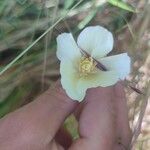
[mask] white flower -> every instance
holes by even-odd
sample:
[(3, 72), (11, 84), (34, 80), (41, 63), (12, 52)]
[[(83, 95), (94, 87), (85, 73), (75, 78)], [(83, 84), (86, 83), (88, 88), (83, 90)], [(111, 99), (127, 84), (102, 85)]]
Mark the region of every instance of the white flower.
[[(61, 62), (60, 64), (61, 82), (62, 86), (65, 90), (69, 97), (75, 100), (81, 101), (85, 98), (86, 90), (89, 88), (101, 86), (101, 87), (105, 87), (113, 85), (119, 80), (121, 79), (123, 80), (130, 72), (130, 59), (127, 53), (111, 56), (105, 56), (113, 49), (113, 37), (111, 33), (106, 29), (100, 26), (92, 26), (84, 29), (79, 35), (76, 43), (71, 33), (63, 33), (57, 37), (57, 56)], [(86, 55), (83, 55), (83, 51), (84, 53)]]

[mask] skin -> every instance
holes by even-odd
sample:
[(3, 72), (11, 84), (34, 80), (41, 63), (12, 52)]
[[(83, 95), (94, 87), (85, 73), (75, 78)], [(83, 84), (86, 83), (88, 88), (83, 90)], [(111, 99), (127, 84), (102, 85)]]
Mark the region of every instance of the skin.
[[(65, 93), (60, 84), (56, 84), (56, 86), (48, 90), (43, 94), (38, 97), (37, 99), (23, 107), (7, 115), (0, 120), (0, 149), (5, 150), (60, 150), (115, 150), (123, 150), (128, 149), (128, 145), (130, 144), (131, 135), (128, 118), (126, 101), (124, 91), (122, 85), (119, 83), (114, 86), (103, 88), (95, 88), (88, 90), (84, 101), (80, 104), (77, 102), (70, 99)], [(71, 113), (74, 113), (76, 117), (79, 122), (79, 130), (80, 138), (73, 142), (68, 132), (63, 129), (62, 125), (64, 121)]]

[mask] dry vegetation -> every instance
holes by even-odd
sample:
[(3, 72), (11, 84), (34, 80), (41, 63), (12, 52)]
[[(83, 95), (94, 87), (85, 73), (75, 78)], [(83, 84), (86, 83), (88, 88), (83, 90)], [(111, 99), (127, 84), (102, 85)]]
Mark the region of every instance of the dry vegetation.
[[(65, 18), (63, 19), (49, 31), (47, 35), (37, 42), (27, 51), (26, 51), (22, 57), (13, 63), (10, 68), (0, 75), (0, 117), (2, 117), (9, 112), (33, 100), (38, 95), (44, 91), (56, 81), (60, 77), (59, 72), (59, 63), (55, 55), (56, 47), (56, 43), (55, 39), (58, 34), (65, 31), (73, 33), (75, 37), (85, 26), (92, 25), (103, 25), (113, 32), (115, 39), (114, 53), (120, 53), (124, 51), (128, 52), (132, 59), (132, 72), (127, 79), (128, 85), (131, 84), (140, 90), (144, 94), (139, 94), (126, 86), (126, 90), (129, 109), (130, 124), (133, 132), (132, 144), (132, 148), (138, 150), (146, 150), (150, 149), (150, 125), (150, 104), (149, 100), (150, 90), (150, 19), (150, 2), (147, 0), (123, 0), (127, 3), (132, 6), (134, 12), (116, 6), (101, 0), (84, 0), (68, 13), (65, 13), (74, 5), (80, 1), (76, 0), (45, 1), (39, 0), (1, 0), (0, 3), (0, 70), (3, 71), (8, 63), (9, 63), (13, 60), (29, 46), (42, 34), (60, 18), (65, 14)], [(66, 124), (69, 126), (75, 122), (71, 119), (68, 119)], [(75, 134), (75, 130), (71, 133)]]

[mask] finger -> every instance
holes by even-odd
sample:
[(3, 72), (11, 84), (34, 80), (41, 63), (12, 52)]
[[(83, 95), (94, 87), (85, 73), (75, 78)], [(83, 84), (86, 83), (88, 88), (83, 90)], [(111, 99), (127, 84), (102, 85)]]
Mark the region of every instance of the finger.
[(100, 88), (90, 89), (87, 94), (86, 101), (82, 112), (80, 116), (79, 123), (79, 128), (80, 136), (81, 138), (76, 141), (69, 150), (84, 150), (82, 149), (91, 150), (101, 150), (99, 149), (106, 150), (110, 150), (114, 146), (115, 134), (115, 115), (113, 103), (114, 97), (114, 91), (113, 87), (109, 87), (105, 88)]
[(125, 96), (125, 93), (123, 87), (121, 83), (117, 83), (119, 84), (116, 84), (115, 89), (115, 98), (116, 96), (115, 100), (114, 98), (116, 113), (117, 111), (116, 116), (117, 114), (116, 119), (117, 133), (118, 139), (119, 137), (119, 142), (120, 146), (118, 147), (128, 147), (131, 140), (131, 131), (129, 126), (128, 111), (127, 104)]
[[(52, 89), (50, 89), (40, 96), (34, 101), (18, 110), (6, 116), (0, 122), (0, 144), (4, 142), (5, 140), (7, 145), (10, 145), (9, 142), (16, 142), (17, 145), (19, 145), (17, 140), (23, 141), (25, 143), (31, 144), (38, 145), (38, 146), (42, 143), (48, 143), (55, 135), (61, 125), (67, 116), (73, 111), (76, 106), (76, 102), (71, 100), (65, 93), (60, 86), (56, 85), (56, 87)], [(16, 138), (13, 137), (15, 136)]]

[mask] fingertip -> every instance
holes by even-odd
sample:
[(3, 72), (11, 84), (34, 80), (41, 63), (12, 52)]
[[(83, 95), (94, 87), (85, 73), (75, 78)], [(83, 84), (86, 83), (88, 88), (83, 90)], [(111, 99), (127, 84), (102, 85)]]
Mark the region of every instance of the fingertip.
[(97, 100), (101, 99), (101, 101), (104, 100), (100, 98), (104, 97), (104, 98), (108, 96), (108, 95), (112, 95), (113, 93), (113, 88), (115, 87), (111, 86), (107, 86), (109, 87), (99, 87), (88, 89), (87, 92), (85, 99), (85, 101), (93, 101), (93, 99), (97, 101)]

